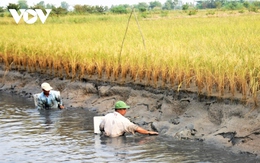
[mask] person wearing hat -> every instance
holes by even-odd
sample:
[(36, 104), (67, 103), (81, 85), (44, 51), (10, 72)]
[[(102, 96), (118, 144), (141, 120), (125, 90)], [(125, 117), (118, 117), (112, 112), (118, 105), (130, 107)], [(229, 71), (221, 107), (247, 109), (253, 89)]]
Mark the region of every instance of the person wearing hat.
[(45, 82), (41, 84), (42, 92), (38, 97), (38, 101), (37, 106), (38, 109), (47, 109), (47, 110), (56, 108), (63, 109), (64, 109), (64, 107), (62, 103), (62, 100), (60, 96), (59, 92), (52, 90), (53, 89), (50, 85), (50, 84)]
[(126, 103), (122, 101), (117, 101), (115, 104), (115, 110), (113, 113), (109, 113), (106, 115), (105, 116), (99, 127), (101, 132), (103, 132), (106, 136), (111, 137), (116, 137), (124, 135), (125, 132), (134, 134), (136, 132), (143, 134), (156, 135), (158, 135), (158, 132), (150, 131), (146, 130), (131, 122), (129, 122), (131, 121), (123, 116), (125, 115), (127, 109), (131, 107), (127, 105), (126, 104)]

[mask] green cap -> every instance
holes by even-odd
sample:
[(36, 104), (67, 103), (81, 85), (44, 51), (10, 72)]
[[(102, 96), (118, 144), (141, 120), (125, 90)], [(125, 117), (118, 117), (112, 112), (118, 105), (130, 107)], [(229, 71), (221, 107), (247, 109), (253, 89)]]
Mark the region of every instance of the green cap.
[(123, 109), (130, 108), (130, 106), (126, 105), (126, 103), (122, 101), (117, 101), (115, 104), (115, 109)]

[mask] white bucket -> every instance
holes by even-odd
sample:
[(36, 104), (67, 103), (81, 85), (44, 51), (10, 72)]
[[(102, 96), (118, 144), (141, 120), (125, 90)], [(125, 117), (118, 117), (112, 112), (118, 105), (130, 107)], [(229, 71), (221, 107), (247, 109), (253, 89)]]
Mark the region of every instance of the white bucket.
[(42, 93), (37, 93), (39, 94), (33, 94), (34, 102), (35, 106), (37, 106), (38, 102), (38, 96)]
[(99, 126), (102, 121), (104, 117), (105, 116), (95, 116), (93, 117), (94, 125), (94, 133), (96, 134), (100, 134), (101, 133), (99, 127)]

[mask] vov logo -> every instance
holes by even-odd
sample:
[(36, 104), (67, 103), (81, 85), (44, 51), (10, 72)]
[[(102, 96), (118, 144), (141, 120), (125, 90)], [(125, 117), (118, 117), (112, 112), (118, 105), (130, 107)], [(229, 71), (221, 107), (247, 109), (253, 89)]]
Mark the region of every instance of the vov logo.
[[(28, 24), (33, 24), (37, 21), (38, 17), (39, 17), (43, 25), (49, 15), (52, 9), (46, 9), (46, 15), (44, 15), (43, 11), (40, 9), (34, 9), (36, 10), (30, 9), (20, 9), (20, 13), (21, 13), (19, 16), (18, 12), (14, 9), (9, 9), (10, 12), (14, 19), (17, 25), (23, 16), (23, 20)], [(29, 19), (29, 14), (34, 17)]]

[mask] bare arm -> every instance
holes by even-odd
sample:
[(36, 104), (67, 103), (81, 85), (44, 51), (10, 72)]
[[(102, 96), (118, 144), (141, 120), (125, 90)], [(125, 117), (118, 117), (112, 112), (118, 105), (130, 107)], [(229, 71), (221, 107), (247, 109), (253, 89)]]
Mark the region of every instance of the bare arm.
[(65, 108), (62, 102), (62, 99), (60, 95), (61, 94), (55, 93), (55, 97), (57, 102), (58, 102), (58, 108), (60, 109), (64, 109)]
[(158, 132), (150, 131), (144, 129), (140, 127), (139, 126), (136, 130), (136, 132), (143, 134), (156, 135), (160, 134)]

